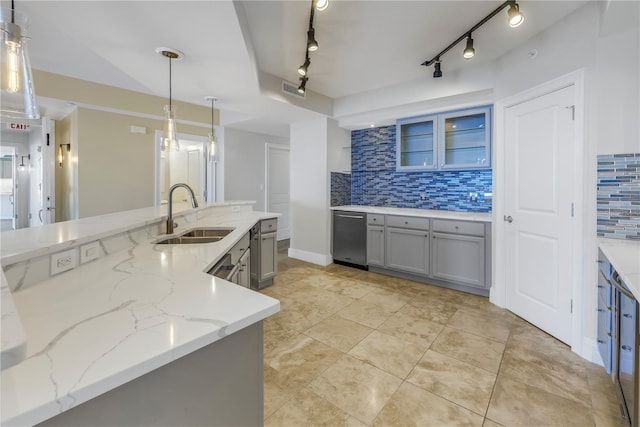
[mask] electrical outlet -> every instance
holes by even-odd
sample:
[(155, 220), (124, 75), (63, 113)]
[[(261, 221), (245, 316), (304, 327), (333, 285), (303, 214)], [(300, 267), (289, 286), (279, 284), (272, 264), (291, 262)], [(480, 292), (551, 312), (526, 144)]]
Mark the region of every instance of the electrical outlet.
[(78, 261), (77, 258), (77, 252), (75, 248), (62, 252), (57, 253), (51, 255), (51, 275), (55, 275), (63, 272), (72, 269), (77, 266)]
[(422, 192), (421, 194), (420, 192), (420, 198), (422, 201), (426, 201), (427, 200), (427, 196), (426, 192)]
[(235, 213), (235, 212), (239, 212), (241, 207), (236, 205), (231, 207), (231, 211)]
[(474, 203), (477, 202), (478, 202), (478, 193), (476, 192), (470, 192), (469, 195), (469, 201)]
[(100, 255), (100, 248), (99, 243), (100, 242), (97, 241), (84, 245), (80, 247), (80, 263), (83, 264), (92, 260), (97, 259)]

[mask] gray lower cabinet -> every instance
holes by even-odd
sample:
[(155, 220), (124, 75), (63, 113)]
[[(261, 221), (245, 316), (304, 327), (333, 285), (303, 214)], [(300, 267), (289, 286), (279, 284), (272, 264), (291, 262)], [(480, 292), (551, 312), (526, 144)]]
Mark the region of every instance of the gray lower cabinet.
[(424, 230), (406, 229), (387, 226), (386, 233), (386, 267), (397, 270), (415, 274), (425, 275), (429, 274), (429, 232)]
[(486, 288), (485, 277), (485, 238), (481, 237), (433, 232), (432, 237), (431, 270), (432, 277), (447, 281), (458, 283), (481, 288)]
[(385, 267), (385, 237), (384, 226), (375, 226), (369, 225), (367, 228), (367, 264), (376, 266)]
[(259, 263), (260, 262), (261, 269), (260, 282), (275, 277), (277, 270), (277, 235), (274, 231), (274, 233), (261, 234), (260, 246), (261, 246)]

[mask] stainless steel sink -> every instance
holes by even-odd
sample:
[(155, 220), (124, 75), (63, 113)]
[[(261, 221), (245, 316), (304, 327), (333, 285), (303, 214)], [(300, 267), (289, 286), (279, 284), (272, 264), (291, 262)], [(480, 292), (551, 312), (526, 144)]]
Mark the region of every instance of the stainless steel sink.
[(189, 237), (203, 238), (212, 237), (217, 237), (221, 238), (224, 237), (233, 231), (236, 228), (197, 228), (188, 231), (180, 236)]
[(197, 228), (187, 231), (180, 235), (162, 239), (156, 242), (158, 244), (192, 244), (218, 242), (227, 235), (232, 232), (235, 228)]

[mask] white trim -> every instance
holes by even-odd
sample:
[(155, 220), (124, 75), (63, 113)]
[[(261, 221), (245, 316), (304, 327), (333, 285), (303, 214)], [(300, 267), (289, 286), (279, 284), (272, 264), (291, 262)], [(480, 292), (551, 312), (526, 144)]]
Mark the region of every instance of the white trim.
[(580, 69), (496, 102), (494, 111), (495, 115), (493, 158), (493, 178), (494, 186), (493, 193), (500, 196), (493, 199), (493, 238), (492, 268), (494, 281), (490, 291), (490, 301), (501, 307), (506, 307), (505, 261), (506, 253), (504, 223), (502, 219), (504, 215), (505, 163), (505, 110), (510, 107), (573, 85), (575, 90), (575, 127), (574, 150), (575, 173), (574, 182), (574, 201), (576, 215), (573, 222), (573, 272), (572, 295), (573, 303), (571, 349), (591, 361), (591, 350), (583, 347), (582, 315), (583, 307), (582, 296), (583, 250), (584, 194), (584, 171), (583, 156), (585, 115), (584, 92), (584, 69)]
[(293, 248), (288, 248), (288, 257), (297, 259), (325, 267), (329, 265), (333, 262), (333, 257), (329, 254), (326, 255), (302, 250)]

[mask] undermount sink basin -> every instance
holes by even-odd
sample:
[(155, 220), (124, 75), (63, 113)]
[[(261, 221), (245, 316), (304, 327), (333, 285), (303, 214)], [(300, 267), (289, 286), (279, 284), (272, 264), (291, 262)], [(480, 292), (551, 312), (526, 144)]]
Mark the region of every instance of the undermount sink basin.
[(216, 237), (220, 238), (224, 237), (233, 231), (236, 228), (197, 228), (188, 231), (180, 236), (183, 237), (190, 237), (201, 238)]
[(158, 244), (192, 244), (218, 242), (227, 235), (232, 232), (235, 228), (197, 228), (187, 231), (180, 235), (163, 239), (156, 242)]

